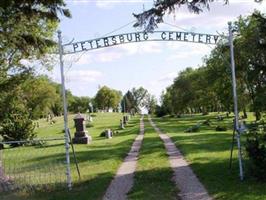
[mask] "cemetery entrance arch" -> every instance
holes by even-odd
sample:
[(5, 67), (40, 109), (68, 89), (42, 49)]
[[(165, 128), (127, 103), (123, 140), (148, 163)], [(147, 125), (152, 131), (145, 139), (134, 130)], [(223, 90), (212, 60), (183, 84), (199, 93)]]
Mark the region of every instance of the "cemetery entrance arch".
[[(96, 50), (97, 49), (111, 47), (124, 44), (145, 42), (152, 41), (163, 41), (182, 42), (199, 43), (209, 45), (216, 45), (222, 39), (220, 35), (216, 35), (203, 33), (188, 32), (166, 31), (158, 31), (148, 32), (144, 31), (119, 34), (76, 42), (71, 42), (67, 44), (62, 44), (61, 31), (58, 31), (58, 41), (60, 60), (61, 77), (62, 87), (62, 92), (64, 108), (64, 118), (65, 140), (66, 149), (67, 175), (68, 187), (71, 188), (70, 164), (69, 153), (69, 138), (68, 134), (69, 128), (68, 129), (67, 109), (65, 89), (64, 66), (63, 60), (63, 56), (69, 54), (74, 54), (79, 52)], [(231, 23), (228, 23), (229, 33), (228, 38), (228, 42), (230, 47), (231, 61), (232, 83), (233, 93), (235, 121), (235, 127), (237, 134), (238, 155), (240, 179), (243, 180), (243, 173), (241, 151), (239, 125), (237, 98), (236, 88), (235, 71), (234, 53), (233, 46), (233, 40), (232, 27)]]

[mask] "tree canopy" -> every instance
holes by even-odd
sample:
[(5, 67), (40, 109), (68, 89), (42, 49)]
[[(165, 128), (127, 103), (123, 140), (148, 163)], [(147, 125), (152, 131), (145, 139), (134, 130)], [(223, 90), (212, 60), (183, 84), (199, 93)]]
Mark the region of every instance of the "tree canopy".
[(124, 106), (126, 112), (139, 112), (141, 107), (145, 107), (145, 99), (146, 99), (148, 94), (149, 94), (147, 89), (143, 88), (144, 87), (140, 87), (138, 88), (133, 88), (130, 90), (125, 94), (121, 103), (122, 110), (124, 111)]
[(116, 109), (118, 108), (120, 101), (122, 97), (122, 93), (121, 92), (110, 88), (106, 86), (104, 86), (100, 88), (97, 93), (94, 100), (96, 104), (98, 109), (103, 110)]
[[(50, 62), (46, 54), (54, 50), (57, 43), (53, 41), (53, 37), (59, 23), (61, 16), (66, 17), (71, 17), (70, 13), (63, 0), (10, 0), (6, 1), (0, 1), (0, 90), (1, 94), (0, 99), (0, 119), (1, 135), (9, 134), (14, 139), (27, 139), (27, 137), (32, 137), (33, 133), (32, 119), (39, 117), (44, 113), (47, 113), (54, 104), (54, 100), (58, 101), (60, 99), (55, 88), (51, 84), (51, 82), (43, 77), (34, 77), (35, 64), (38, 60), (40, 66), (49, 66)], [(4, 139), (9, 139), (5, 135)]]

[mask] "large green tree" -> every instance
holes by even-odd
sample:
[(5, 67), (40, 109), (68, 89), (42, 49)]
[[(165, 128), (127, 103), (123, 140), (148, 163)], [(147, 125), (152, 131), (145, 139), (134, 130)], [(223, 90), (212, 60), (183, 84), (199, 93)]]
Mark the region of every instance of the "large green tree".
[(147, 94), (144, 100), (144, 106), (147, 110), (149, 114), (154, 114), (156, 110), (157, 102), (156, 97), (154, 95), (148, 94)]
[(135, 112), (140, 112), (140, 108), (143, 107), (145, 107), (145, 98), (146, 100), (148, 93), (149, 95), (148, 90), (142, 87), (136, 88), (134, 87), (124, 95), (122, 103), (122, 108), (124, 107), (124, 103), (125, 101), (126, 111)]
[[(23, 133), (28, 131), (27, 136), (31, 135), (32, 130), (31, 125), (32, 114), (30, 115), (24, 96), (23, 90), (21, 85), (29, 78), (34, 70), (34, 63), (39, 61), (39, 64), (48, 66), (47, 58), (46, 55), (54, 50), (56, 43), (52, 40), (60, 20), (60, 16), (70, 17), (70, 13), (68, 9), (65, 8), (65, 4), (63, 0), (10, 0), (6, 1), (0, 1), (0, 84), (0, 90), (1, 94), (0, 101), (0, 113), (3, 113), (7, 108), (9, 112), (0, 115), (0, 125), (7, 134), (10, 127), (10, 132)], [(16, 122), (17, 123), (4, 123), (12, 121), (15, 119), (23, 119)], [(24, 137), (16, 136), (17, 137), (12, 139), (25, 139)]]
[(94, 99), (94, 100), (96, 104), (98, 109), (105, 110), (107, 111), (108, 110), (111, 108), (113, 109), (117, 109), (119, 105), (120, 101), (122, 97), (122, 93), (121, 92), (110, 88), (106, 86), (102, 86), (98, 91)]
[(50, 111), (51, 113), (51, 108), (54, 104), (56, 100), (60, 97), (58, 93), (56, 93), (56, 88), (52, 85), (50, 80), (46, 77), (44, 76), (40, 76), (38, 77), (30, 77), (32, 78), (26, 80), (21, 86), (23, 91), (24, 97), (28, 111), (30, 114), (31, 118), (36, 119), (41, 118), (39, 117), (46, 116)]
[(235, 41), (235, 46), (237, 71), (240, 83), (243, 87), (242, 91), (243, 90), (247, 91), (249, 97), (251, 101), (251, 110), (253, 110), (258, 121), (262, 115), (260, 113), (266, 109), (266, 100), (265, 102), (266, 94), (266, 16), (256, 11), (253, 14), (245, 18), (241, 17), (239, 19), (235, 24), (237, 28), (238, 34)]

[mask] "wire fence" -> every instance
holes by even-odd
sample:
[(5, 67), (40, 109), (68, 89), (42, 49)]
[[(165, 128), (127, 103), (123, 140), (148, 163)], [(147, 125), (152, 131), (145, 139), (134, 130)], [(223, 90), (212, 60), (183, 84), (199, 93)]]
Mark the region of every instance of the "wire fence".
[(29, 192), (33, 192), (37, 190), (45, 191), (49, 191), (66, 188), (65, 161), (65, 155), (64, 138), (52, 138), (50, 139), (42, 139), (27, 141), (0, 142), (0, 148), (3, 144), (4, 149), (0, 149), (0, 193), (12, 192), (14, 191), (21, 190)]

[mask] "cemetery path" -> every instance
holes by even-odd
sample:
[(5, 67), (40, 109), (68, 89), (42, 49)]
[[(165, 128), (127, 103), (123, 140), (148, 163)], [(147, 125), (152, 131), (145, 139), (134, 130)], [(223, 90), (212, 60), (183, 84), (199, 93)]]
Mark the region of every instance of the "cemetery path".
[(150, 123), (159, 135), (164, 144), (165, 147), (169, 156), (169, 160), (172, 170), (173, 168), (174, 174), (173, 179), (175, 182), (180, 191), (179, 196), (182, 200), (212, 200), (207, 191), (200, 181), (198, 179), (180, 152), (176, 147), (174, 143), (167, 134), (163, 133), (156, 125), (149, 116), (149, 119)]
[(139, 134), (135, 139), (130, 151), (120, 167), (117, 172), (116, 175), (112, 181), (107, 189), (105, 194), (103, 198), (103, 200), (123, 200), (127, 199), (127, 193), (129, 192), (133, 185), (134, 179), (134, 173), (136, 169), (137, 161), (139, 153), (139, 151), (141, 147), (144, 135), (144, 127), (143, 116), (140, 120), (140, 130)]

